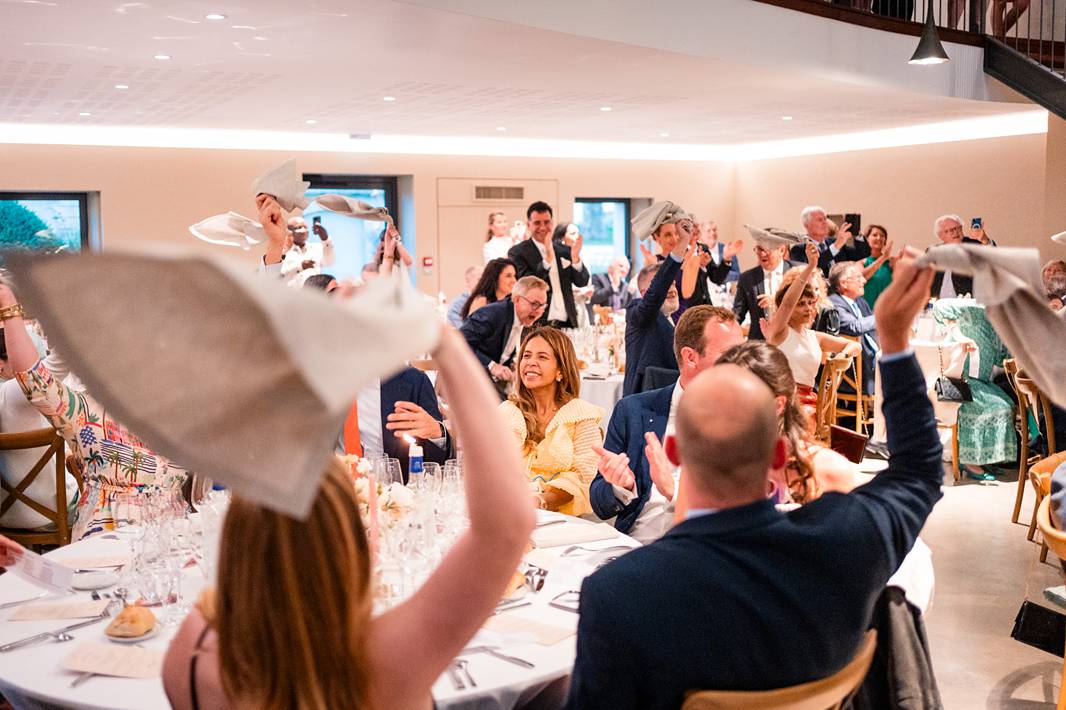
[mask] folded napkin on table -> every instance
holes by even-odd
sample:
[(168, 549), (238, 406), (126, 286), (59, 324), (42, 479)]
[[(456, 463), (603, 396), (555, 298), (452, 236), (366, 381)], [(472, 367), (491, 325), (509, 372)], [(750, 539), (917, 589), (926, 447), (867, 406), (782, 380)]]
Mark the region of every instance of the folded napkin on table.
[(1038, 386), (1059, 406), (1066, 406), (1066, 358), (1062, 357), (1066, 342), (1066, 309), (1057, 313), (1048, 305), (1042, 285), (1039, 252), (1035, 249), (997, 248), (993, 249), (976, 245), (955, 244), (939, 246), (928, 251), (918, 259), (916, 264), (973, 276), (975, 300), (985, 306), (989, 320), (1008, 349)]
[(575, 518), (573, 522), (561, 525), (548, 526), (534, 530), (531, 539), (537, 548), (546, 548), (619, 538), (618, 532), (611, 526), (603, 523), (593, 524)]
[(266, 239), (266, 235), (261, 225), (257, 222), (234, 212), (230, 212), (206, 218), (188, 228), (189, 232), (198, 238), (209, 243), (238, 247), (248, 251), (252, 245), (257, 245)]
[(25, 253), (11, 253), (9, 261), (19, 296), (27, 310), (42, 321), (51, 343), (61, 350), (94, 397), (157, 452), (191, 470), (226, 484), (244, 497), (283, 513), (303, 518), (310, 509), (323, 468), (333, 452), (347, 412), (361, 385), (399, 370), (407, 359), (434, 349), (439, 333), (433, 308), (403, 280), (376, 279), (355, 299), (340, 302), (315, 291), (287, 288), (280, 281), (258, 277), (242, 264), (215, 254), (190, 254), (187, 250), (161, 249), (138, 253), (115, 251), (37, 258)]

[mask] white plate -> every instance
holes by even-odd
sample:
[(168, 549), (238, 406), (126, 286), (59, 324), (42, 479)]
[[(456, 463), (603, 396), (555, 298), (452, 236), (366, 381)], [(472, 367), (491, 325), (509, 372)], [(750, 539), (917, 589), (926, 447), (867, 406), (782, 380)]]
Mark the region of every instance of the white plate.
[(104, 633), (104, 635), (109, 641), (122, 644), (135, 644), (153, 638), (159, 634), (162, 629), (162, 624), (157, 620), (153, 628), (141, 636), (135, 637), (114, 637)]
[(86, 591), (104, 589), (118, 584), (119, 580), (118, 575), (112, 572), (100, 570), (89, 571), (91, 572), (75, 573), (73, 576), (71, 585), (73, 589)]

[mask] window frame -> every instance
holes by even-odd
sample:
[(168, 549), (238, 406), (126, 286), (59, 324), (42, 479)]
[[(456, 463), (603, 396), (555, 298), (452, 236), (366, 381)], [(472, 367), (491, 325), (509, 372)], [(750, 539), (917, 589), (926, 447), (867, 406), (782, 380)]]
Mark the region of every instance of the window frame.
[(631, 226), (631, 212), (632, 210), (630, 198), (620, 197), (575, 197), (572, 202), (576, 204), (602, 203), (609, 202), (622, 203), (623, 207), (623, 214), (626, 233), (624, 241), (624, 256), (633, 264), (632, 255), (634, 248), (634, 241)]
[(90, 234), (89, 213), (89, 192), (39, 191), (29, 191), (7, 190), (0, 192), (0, 200), (8, 201), (31, 200), (76, 200), (79, 204), (79, 217), (81, 229), (81, 240), (80, 251), (84, 252), (93, 251), (93, 241)]

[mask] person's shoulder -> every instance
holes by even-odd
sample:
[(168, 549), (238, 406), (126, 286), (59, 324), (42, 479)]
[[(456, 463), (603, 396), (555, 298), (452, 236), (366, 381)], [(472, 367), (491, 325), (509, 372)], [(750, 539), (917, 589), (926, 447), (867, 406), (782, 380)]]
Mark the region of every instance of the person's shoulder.
[(382, 381), (382, 388), (387, 384), (400, 383), (413, 386), (424, 383), (430, 383), (428, 376), (422, 371), (411, 366), (407, 366), (391, 377)]
[(757, 279), (761, 279), (761, 275), (762, 267), (757, 264), (753, 267), (745, 270), (740, 274), (739, 280), (744, 282), (753, 281)]
[(604, 409), (579, 398), (574, 398), (562, 406), (556, 414), (556, 418), (560, 419), (560, 423), (575, 423), (590, 420), (600, 421), (604, 414)]
[(508, 256), (516, 255), (521, 256), (525, 255), (529, 250), (531, 248), (535, 249), (532, 243), (532, 239), (530, 238), (518, 242), (508, 249)]
[(628, 395), (619, 400), (616, 406), (624, 411), (636, 412), (647, 409), (656, 409), (661, 403), (666, 402), (667, 410), (676, 383), (664, 387)]

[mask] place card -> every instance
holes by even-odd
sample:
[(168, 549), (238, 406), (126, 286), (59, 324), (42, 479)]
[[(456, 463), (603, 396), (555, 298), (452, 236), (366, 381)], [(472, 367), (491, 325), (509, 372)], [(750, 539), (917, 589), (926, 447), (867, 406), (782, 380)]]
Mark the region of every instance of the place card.
[(537, 644), (545, 646), (551, 646), (576, 634), (575, 629), (551, 625), (513, 615), (500, 614), (492, 617), (487, 621), (483, 628), (496, 633), (510, 635), (520, 634), (531, 635)]
[(129, 563), (130, 559), (128, 554), (116, 555), (88, 557), (70, 558), (58, 559), (57, 562), (66, 567), (73, 569), (93, 569), (121, 567)]
[(106, 608), (109, 603), (108, 599), (98, 601), (77, 601), (41, 604), (29, 604), (21, 607), (8, 617), (8, 621), (30, 621), (92, 618), (100, 616)]
[(618, 533), (612, 526), (605, 524), (588, 524), (583, 521), (565, 524), (548, 526), (534, 530), (531, 538), (536, 547), (545, 548), (614, 539), (618, 537)]
[(160, 677), (163, 659), (165, 651), (145, 648), (129, 645), (118, 645), (106, 643), (82, 642), (62, 663), (62, 667), (67, 670), (83, 673), (92, 673), (106, 676), (143, 679)]
[(7, 567), (8, 571), (38, 586), (53, 592), (65, 593), (70, 591), (73, 579), (73, 573), (71, 569), (43, 557), (27, 549), (21, 549), (15, 555), (15, 562)]

